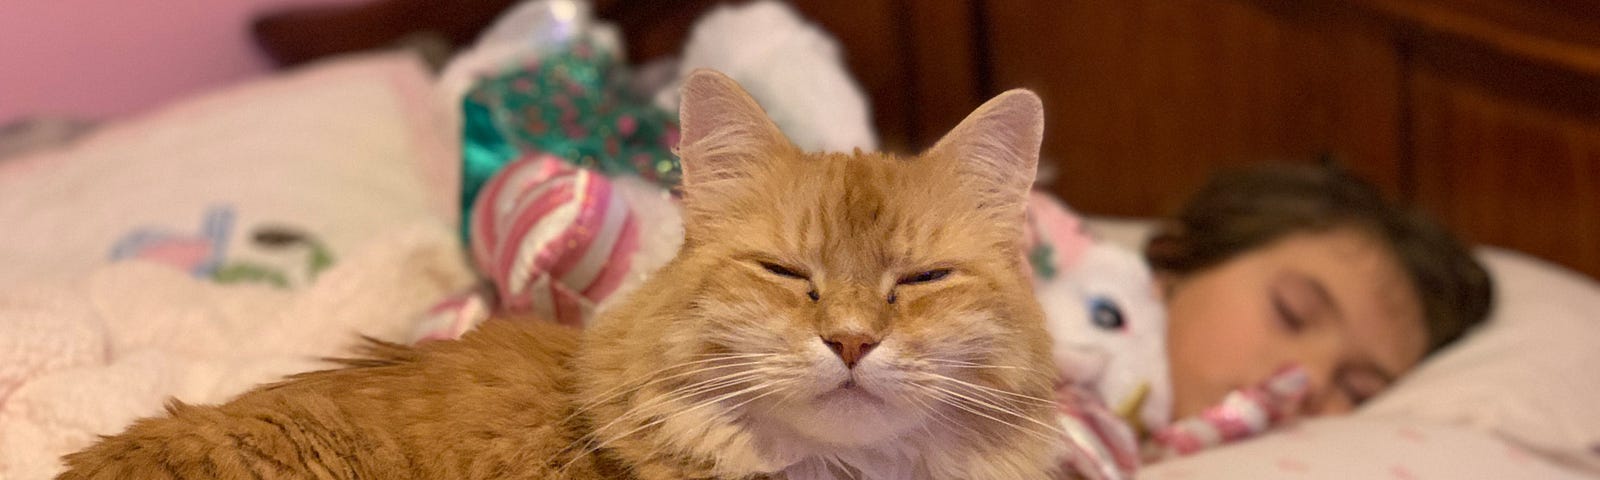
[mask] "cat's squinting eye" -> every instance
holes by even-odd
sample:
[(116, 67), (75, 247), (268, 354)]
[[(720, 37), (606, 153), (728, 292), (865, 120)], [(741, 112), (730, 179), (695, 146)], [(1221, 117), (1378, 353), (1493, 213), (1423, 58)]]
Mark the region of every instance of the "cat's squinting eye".
[(770, 273), (783, 277), (804, 280), (808, 280), (808, 276), (799, 272), (794, 269), (777, 264), (768, 262), (760, 262), (761, 266)]
[(897, 285), (910, 285), (926, 283), (937, 281), (945, 278), (951, 273), (951, 269), (947, 268), (943, 268), (920, 272), (915, 274), (902, 277), (896, 281)]
[[(760, 261), (759, 264), (768, 272), (784, 278), (800, 280), (811, 281), (808, 274), (802, 273), (796, 269), (770, 262)], [(807, 293), (808, 298), (814, 302), (820, 301), (820, 295), (814, 285)]]

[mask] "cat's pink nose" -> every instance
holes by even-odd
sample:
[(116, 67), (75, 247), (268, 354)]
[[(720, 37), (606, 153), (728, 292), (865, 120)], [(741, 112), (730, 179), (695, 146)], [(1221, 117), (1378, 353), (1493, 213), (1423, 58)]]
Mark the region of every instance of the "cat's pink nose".
[(823, 342), (843, 361), (848, 368), (853, 368), (858, 362), (863, 357), (878, 344), (876, 339), (866, 335), (856, 334), (833, 334), (822, 337)]

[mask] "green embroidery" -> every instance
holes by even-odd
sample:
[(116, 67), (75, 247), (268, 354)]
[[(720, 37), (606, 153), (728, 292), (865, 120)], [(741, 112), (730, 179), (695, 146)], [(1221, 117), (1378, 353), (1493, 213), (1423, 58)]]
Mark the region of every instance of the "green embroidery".
[[(265, 226), (258, 229), (253, 233), (252, 242), (257, 246), (267, 250), (285, 250), (295, 248), (302, 248), (308, 251), (305, 267), (307, 283), (311, 282), (335, 263), (335, 256), (322, 242), (311, 236), (290, 228), (278, 226)], [(279, 288), (291, 288), (290, 276), (281, 269), (244, 260), (229, 262), (220, 267), (213, 276), (213, 280), (223, 284), (264, 283)]]
[(1053, 279), (1057, 274), (1054, 258), (1054, 249), (1046, 244), (1040, 244), (1031, 250), (1028, 255), (1028, 261), (1033, 268), (1036, 275), (1047, 280)]
[(278, 288), (289, 288), (289, 282), (287, 276), (279, 270), (271, 267), (244, 262), (225, 264), (215, 272), (213, 279), (216, 283), (225, 284), (258, 283), (266, 283)]

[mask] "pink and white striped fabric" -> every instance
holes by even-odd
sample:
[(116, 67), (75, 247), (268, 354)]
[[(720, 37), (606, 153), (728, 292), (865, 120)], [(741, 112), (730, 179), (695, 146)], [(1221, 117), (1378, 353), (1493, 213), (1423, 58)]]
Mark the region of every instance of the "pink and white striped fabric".
[(1155, 432), (1154, 441), (1164, 449), (1163, 457), (1188, 455), (1210, 447), (1234, 442), (1257, 435), (1293, 417), (1299, 404), (1308, 392), (1310, 385), (1309, 374), (1302, 367), (1290, 366), (1279, 371), (1260, 385), (1231, 392), (1221, 404), (1208, 408), (1196, 416), (1179, 420)]
[(488, 319), (491, 314), (486, 295), (474, 288), (447, 298), (428, 310), (414, 328), (411, 337), (413, 343), (443, 340), (454, 340)]
[(1140, 463), (1140, 447), (1138, 438), (1132, 428), (1108, 408), (1097, 394), (1069, 385), (1057, 389), (1057, 421), (1066, 450), (1061, 464), (1063, 471), (1070, 472), (1069, 478), (1081, 478), (1091, 480), (1119, 480), (1132, 478)]
[[(1308, 372), (1297, 366), (1288, 366), (1259, 385), (1231, 392), (1223, 402), (1192, 417), (1181, 419), (1154, 432), (1155, 459), (1188, 455), (1202, 450), (1252, 437), (1293, 418), (1309, 387)], [(1103, 404), (1096, 395), (1070, 387), (1057, 390), (1058, 420), (1066, 448), (1063, 469), (1079, 477), (1094, 480), (1118, 480), (1132, 477), (1140, 465), (1141, 449), (1134, 432)]]
[(470, 225), (473, 256), (480, 271), (494, 281), (500, 311), (529, 312), (570, 326), (583, 327), (596, 305), (619, 286), (628, 271), (632, 254), (639, 248), (638, 227), (629, 207), (602, 173), (574, 167), (554, 156), (543, 154), (526, 157), (505, 167), (480, 192)]

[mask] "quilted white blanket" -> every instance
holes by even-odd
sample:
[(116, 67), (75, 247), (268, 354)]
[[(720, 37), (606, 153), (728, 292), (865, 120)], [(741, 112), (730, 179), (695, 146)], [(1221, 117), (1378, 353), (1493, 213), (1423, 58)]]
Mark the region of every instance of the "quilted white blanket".
[(87, 446), (99, 435), (116, 433), (137, 418), (157, 414), (169, 397), (192, 403), (219, 403), (254, 386), (288, 374), (317, 368), (321, 357), (340, 354), (362, 334), (403, 342), (421, 312), (437, 300), (470, 285), (473, 280), (453, 234), (442, 226), (420, 226), (386, 236), (333, 266), (304, 290), (283, 290), (257, 283), (223, 285), (200, 279), (165, 264), (136, 261), (111, 264), (78, 281), (52, 286), (0, 292), (0, 478), (15, 480), (47, 479), (60, 470), (59, 456)]

